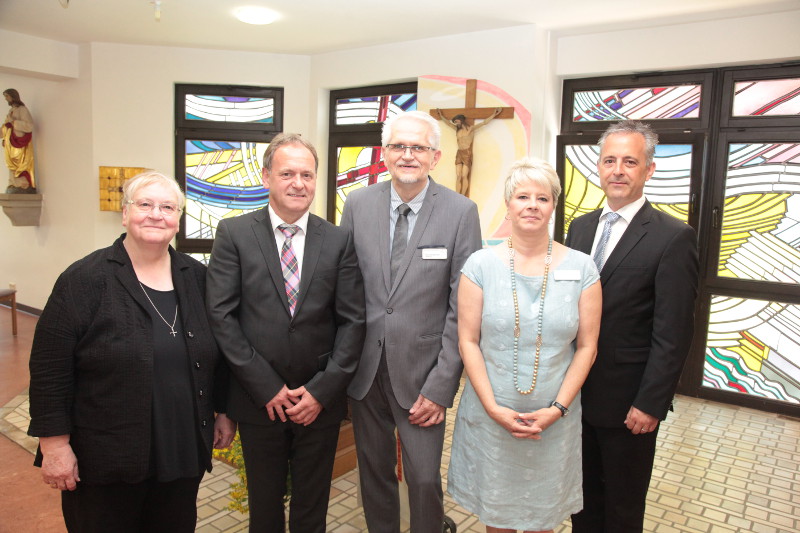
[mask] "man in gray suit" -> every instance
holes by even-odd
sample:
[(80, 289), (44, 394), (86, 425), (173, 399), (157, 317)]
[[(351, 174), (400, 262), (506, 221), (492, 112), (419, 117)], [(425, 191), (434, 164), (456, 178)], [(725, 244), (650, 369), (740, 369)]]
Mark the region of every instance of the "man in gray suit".
[(400, 527), (395, 427), (402, 443), (403, 472), (408, 483), (412, 533), (441, 533), (444, 519), (440, 467), (445, 427), (445, 409), (452, 406), (463, 368), (457, 346), (456, 299), (460, 270), (467, 257), (482, 246), (476, 203), (434, 182), (428, 175), (440, 159), (438, 122), (423, 112), (411, 112), (394, 117), (384, 124), (382, 136), (383, 156), (392, 179), (348, 195), (341, 225), (352, 232), (365, 287), (367, 312), (367, 333), (359, 368), (349, 387), (364, 508), (370, 533), (399, 533)]

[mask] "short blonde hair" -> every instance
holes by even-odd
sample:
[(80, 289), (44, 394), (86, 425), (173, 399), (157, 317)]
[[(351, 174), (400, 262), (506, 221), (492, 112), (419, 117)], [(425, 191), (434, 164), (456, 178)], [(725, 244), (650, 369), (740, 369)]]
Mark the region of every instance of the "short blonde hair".
[(139, 174), (127, 180), (123, 185), (122, 207), (124, 207), (132, 201), (136, 193), (140, 188), (155, 184), (160, 184), (172, 190), (176, 196), (179, 209), (182, 211), (185, 205), (186, 198), (176, 181), (172, 178), (156, 171), (148, 171)]
[(562, 189), (557, 173), (550, 164), (543, 160), (526, 157), (515, 162), (512, 166), (506, 179), (505, 184), (504, 198), (507, 204), (513, 195), (514, 191), (523, 183), (531, 181), (546, 187), (551, 190), (554, 205), (556, 205)]

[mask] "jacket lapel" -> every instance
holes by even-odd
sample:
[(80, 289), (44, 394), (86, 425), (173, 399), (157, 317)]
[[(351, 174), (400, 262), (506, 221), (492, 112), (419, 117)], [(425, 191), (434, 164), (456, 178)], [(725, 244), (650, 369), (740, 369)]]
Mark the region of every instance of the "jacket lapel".
[(603, 266), (601, 277), (602, 283), (605, 283), (624, 259), (629, 255), (639, 242), (648, 233), (647, 226), (651, 220), (652, 209), (651, 205), (646, 201), (629, 225), (616, 245)]
[(268, 208), (264, 207), (254, 219), (252, 228), (263, 257), (270, 273), (276, 292), (279, 296), (278, 300), (282, 302), (285, 309), (286, 313), (290, 315), (289, 307), (285, 289), (283, 274), (277, 249), (277, 245), (269, 216)]
[(591, 256), (591, 251), (594, 239), (602, 210), (601, 208), (586, 215), (586, 228), (582, 231), (578, 231), (573, 234), (575, 238), (574, 247), (577, 250)]
[(391, 182), (390, 180), (376, 186), (382, 187), (378, 200), (373, 204), (374, 214), (371, 219), (377, 221), (378, 241), (379, 245), (378, 254), (380, 258), (387, 295), (391, 289), (390, 280), (390, 248), (389, 243), (390, 217), (387, 215), (390, 208), (390, 190)]
[(116, 241), (112, 249), (110, 260), (118, 264), (116, 272), (116, 277), (131, 296), (144, 310), (148, 309), (150, 305), (137, 278), (130, 259), (122, 243), (124, 236)]
[(309, 217), (305, 241), (299, 294), (294, 316), (297, 316), (307, 293), (312, 279), (314, 275), (322, 247), (324, 230), (320, 219), (311, 213)]

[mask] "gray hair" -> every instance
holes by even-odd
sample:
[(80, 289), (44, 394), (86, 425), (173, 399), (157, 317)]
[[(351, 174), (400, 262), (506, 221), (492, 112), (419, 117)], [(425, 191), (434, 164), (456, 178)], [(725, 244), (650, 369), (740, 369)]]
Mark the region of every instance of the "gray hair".
[(421, 111), (412, 111), (398, 114), (390, 118), (383, 123), (381, 141), (383, 148), (389, 143), (392, 137), (394, 124), (401, 120), (417, 120), (426, 123), (429, 127), (430, 132), (427, 141), (432, 148), (438, 150), (440, 145), (441, 131), (438, 121), (432, 117), (429, 113)]
[(624, 120), (612, 124), (607, 128), (600, 138), (597, 144), (602, 152), (605, 142), (610, 135), (619, 134), (629, 135), (632, 134), (639, 134), (643, 136), (645, 140), (645, 146), (646, 164), (648, 167), (652, 164), (654, 159), (655, 149), (658, 144), (658, 135), (649, 125), (639, 121), (631, 120)]
[(146, 171), (135, 176), (125, 181), (123, 185), (122, 207), (128, 205), (133, 199), (139, 189), (155, 184), (160, 184), (171, 190), (175, 194), (179, 209), (183, 210), (186, 200), (184, 193), (174, 179), (159, 172), (153, 171)]
[(513, 195), (515, 190), (522, 184), (528, 182), (533, 182), (550, 189), (554, 204), (557, 205), (558, 199), (562, 189), (557, 173), (551, 165), (545, 161), (540, 159), (525, 157), (513, 163), (505, 182), (505, 186), (504, 197), (507, 204)]
[(299, 134), (293, 133), (281, 133), (273, 138), (263, 156), (263, 168), (271, 172), (274, 155), (279, 148), (288, 145), (300, 145), (308, 149), (314, 157), (315, 165), (315, 172), (318, 168), (319, 159), (317, 152), (313, 145)]

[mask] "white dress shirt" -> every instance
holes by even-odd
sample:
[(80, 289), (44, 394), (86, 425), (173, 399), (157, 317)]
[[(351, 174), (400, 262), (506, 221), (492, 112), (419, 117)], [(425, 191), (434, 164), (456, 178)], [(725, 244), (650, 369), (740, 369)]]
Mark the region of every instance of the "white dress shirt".
[[(624, 206), (615, 212), (621, 216), (612, 226), (610, 235), (604, 251), (605, 256), (601, 264), (604, 264), (618, 243), (627, 228), (634, 217), (643, 206), (646, 200), (643, 194), (640, 198)], [(590, 256), (593, 258), (602, 234), (606, 219), (606, 215), (613, 211), (608, 207), (607, 200), (601, 214), (594, 239)]]

